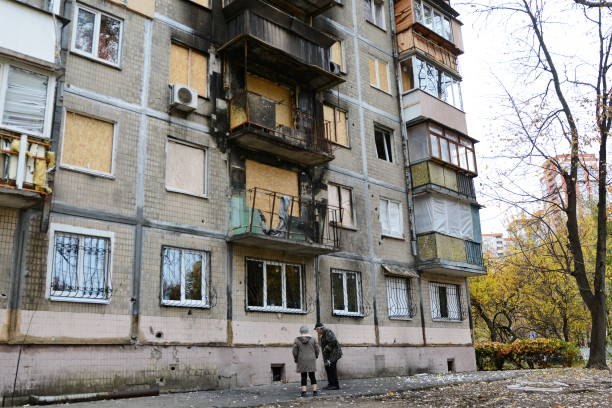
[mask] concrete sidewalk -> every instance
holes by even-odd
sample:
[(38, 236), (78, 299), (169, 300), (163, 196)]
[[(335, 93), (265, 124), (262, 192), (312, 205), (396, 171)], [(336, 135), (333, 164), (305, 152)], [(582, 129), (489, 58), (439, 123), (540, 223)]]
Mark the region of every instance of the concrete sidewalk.
[[(310, 390), (308, 398), (299, 398), (299, 384), (295, 383), (276, 384), (236, 389), (169, 394), (152, 397), (52, 405), (56, 406), (68, 406), (76, 408), (163, 408), (238, 407), (250, 407), (295, 401), (312, 400)], [(434, 387), (479, 382), (487, 382), (519, 377), (527, 374), (530, 370), (517, 370), (513, 371), (503, 371), (443, 374), (423, 374), (405, 377), (392, 377), (345, 380), (340, 381), (342, 389), (337, 391), (322, 391), (318, 399), (331, 399), (341, 397), (353, 397), (369, 395), (381, 395), (390, 391), (394, 392), (424, 389)], [(327, 383), (323, 379), (319, 384), (323, 386)]]

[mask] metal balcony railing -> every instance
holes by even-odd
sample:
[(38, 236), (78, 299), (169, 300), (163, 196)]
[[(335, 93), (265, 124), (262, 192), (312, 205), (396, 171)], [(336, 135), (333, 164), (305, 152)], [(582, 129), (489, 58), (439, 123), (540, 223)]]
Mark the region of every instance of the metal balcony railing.
[(325, 131), (331, 126), (322, 120), (318, 120), (307, 112), (285, 103), (275, 101), (254, 92), (244, 91), (235, 95), (230, 102), (230, 132), (235, 132), (246, 127), (250, 127), (273, 137), (280, 142), (311, 151), (328, 155), (332, 155), (332, 145), (325, 137)]
[(473, 177), (471, 177), (461, 173), (457, 173), (457, 182), (458, 192), (472, 199), (476, 199), (476, 195), (473, 181)]
[(47, 183), (47, 171), (49, 166), (53, 161), (47, 154), (50, 147), (49, 144), (24, 134), (20, 135), (2, 130), (0, 130), (0, 187), (24, 191), (34, 192), (44, 196), (50, 192)]
[(338, 227), (342, 210), (338, 208), (329, 206), (326, 202), (307, 200), (281, 193), (258, 188), (254, 188), (234, 194), (231, 207), (231, 226), (230, 235), (234, 236), (242, 234), (254, 234), (291, 241), (297, 243), (322, 245), (334, 248), (340, 248), (340, 232)]
[(483, 261), (481, 244), (475, 242), (469, 241), (465, 241), (465, 248), (467, 260), (467, 263), (480, 266), (483, 266)]

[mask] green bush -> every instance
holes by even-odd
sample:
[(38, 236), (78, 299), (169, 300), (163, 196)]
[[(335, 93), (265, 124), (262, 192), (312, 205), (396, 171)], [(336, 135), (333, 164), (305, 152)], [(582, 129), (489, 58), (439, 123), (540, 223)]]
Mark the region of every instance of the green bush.
[(511, 365), (515, 368), (544, 368), (554, 366), (560, 366), (571, 367), (582, 360), (579, 348), (572, 344), (558, 339), (551, 339), (539, 338), (537, 339), (517, 340), (511, 344), (492, 342), (487, 342), (476, 344), (475, 348), (477, 365), (479, 370), (503, 369), (505, 364)]

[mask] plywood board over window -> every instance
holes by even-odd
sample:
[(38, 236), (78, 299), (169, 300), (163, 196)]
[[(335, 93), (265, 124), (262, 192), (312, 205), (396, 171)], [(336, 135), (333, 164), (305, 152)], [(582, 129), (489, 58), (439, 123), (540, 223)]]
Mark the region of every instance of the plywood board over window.
[(179, 192), (193, 195), (202, 196), (206, 195), (206, 151), (203, 147), (196, 146), (173, 139), (168, 139), (166, 149), (166, 188), (171, 191)]
[(114, 136), (114, 123), (92, 118), (84, 115), (67, 111), (63, 138), (61, 162), (63, 166), (81, 169), (95, 173), (108, 174), (112, 174), (112, 167)]
[[(246, 187), (247, 191), (257, 188), (258, 192), (255, 201), (255, 207), (264, 213), (264, 216), (270, 215), (274, 205), (274, 213), (277, 215), (280, 207), (280, 200), (283, 195), (292, 197), (297, 201), (300, 195), (299, 190), (298, 176), (297, 172), (292, 171), (260, 163), (255, 161), (246, 160)], [(294, 200), (293, 209), (291, 210), (291, 216), (299, 216), (300, 210), (298, 202)], [(248, 206), (251, 206), (253, 202), (253, 193), (247, 193)], [(275, 202), (271, 193), (275, 192), (278, 194)], [(269, 221), (266, 216), (266, 221)]]
[(275, 102), (275, 112), (276, 124), (277, 126), (281, 125), (286, 127), (293, 128), (294, 94), (292, 89), (275, 83), (269, 80), (251, 74), (247, 74), (247, 90), (262, 96)]
[(170, 50), (170, 69), (169, 80), (170, 84), (178, 83), (188, 86), (197, 90), (199, 96), (207, 97), (208, 93), (208, 59), (206, 55), (202, 53), (179, 44), (172, 43)]
[(346, 112), (336, 107), (325, 104), (323, 106), (326, 135), (327, 139), (334, 143), (347, 147), (349, 146), (347, 123), (347, 116)]

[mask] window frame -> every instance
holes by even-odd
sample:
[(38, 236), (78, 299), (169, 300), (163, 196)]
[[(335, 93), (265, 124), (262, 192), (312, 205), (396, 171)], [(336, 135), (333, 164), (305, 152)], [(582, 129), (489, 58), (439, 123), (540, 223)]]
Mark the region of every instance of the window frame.
[[(413, 279), (411, 278), (391, 275), (385, 275), (385, 280), (387, 291), (387, 308), (388, 318), (391, 320), (398, 320), (409, 321), (413, 319), (415, 315), (413, 300), (412, 295)], [(401, 281), (405, 282), (406, 292), (406, 303), (409, 309), (408, 314), (392, 314), (391, 307), (391, 292), (392, 288), (390, 283), (392, 280)]]
[[(458, 79), (457, 75), (446, 69), (419, 56), (413, 55), (407, 59), (411, 60), (410, 64), (412, 68), (412, 73), (406, 71), (411, 76), (412, 82), (412, 88), (408, 90), (404, 90), (403, 93), (407, 93), (413, 90), (418, 89), (460, 111), (464, 112), (463, 94), (461, 84), (462, 80)], [(443, 80), (444, 75), (451, 80), (450, 90), (454, 101), (456, 96), (457, 101), (452, 103), (444, 98), (442, 87)], [(421, 77), (420, 67), (424, 67), (427, 72), (436, 72), (435, 81), (436, 94), (432, 93), (430, 89), (431, 81), (429, 76)], [(402, 65), (406, 65), (406, 61)]]
[[(338, 227), (347, 229), (356, 230), (355, 213), (354, 208), (353, 191), (352, 187), (334, 183), (328, 183), (328, 190), (330, 187), (338, 188), (338, 207), (341, 212), (341, 219), (340, 223), (329, 220), (330, 224), (332, 224)], [(350, 197), (350, 202), (351, 224), (344, 224), (344, 210), (345, 210), (342, 206), (342, 202), (341, 189), (345, 189), (349, 193)], [(329, 191), (328, 193), (328, 204), (329, 202)]]
[[(379, 219), (381, 227), (381, 236), (399, 239), (404, 239), (404, 226), (403, 209), (402, 211), (403, 203), (400, 201), (391, 199), (381, 196), (379, 199)], [(383, 223), (382, 212), (382, 204), (383, 200), (387, 202), (387, 211), (388, 211), (390, 203), (397, 204), (398, 208), (399, 223), (400, 229), (399, 234), (395, 234), (390, 230), (385, 230), (385, 227)], [(390, 220), (388, 213), (386, 218)]]
[(348, 115), (348, 110), (343, 109), (335, 105), (325, 102), (322, 104), (332, 109), (334, 114), (334, 121), (333, 123), (334, 133), (336, 136), (336, 140), (337, 140), (337, 123), (335, 119), (338, 111), (343, 112), (345, 116), (345, 120), (346, 138), (347, 144), (342, 144), (337, 141), (326, 138), (329, 142), (341, 147), (349, 149), (351, 148), (349, 127), (348, 126), (349, 122)]
[[(81, 303), (106, 304), (110, 304), (112, 297), (112, 276), (115, 233), (111, 231), (106, 231), (74, 226), (65, 224), (53, 223), (49, 227), (49, 241), (47, 257), (45, 298), (50, 301)], [(71, 296), (57, 296), (52, 293), (51, 286), (54, 269), (54, 265), (55, 241), (57, 233), (61, 233), (79, 236), (80, 238), (91, 237), (107, 239), (109, 241), (107, 257), (105, 261), (105, 270), (109, 293), (106, 299)], [(82, 249), (79, 242), (77, 273), (77, 280), (83, 272), (83, 262)]]
[[(374, 25), (383, 31), (387, 31), (386, 17), (385, 12), (385, 4), (384, 0), (382, 0), (377, 4), (377, 0), (364, 0), (370, 4), (370, 11), (369, 15), (366, 15), (366, 21)], [(376, 21), (376, 10), (377, 6), (381, 8), (380, 14), (382, 21), (380, 22)]]
[[(182, 194), (200, 198), (208, 199), (209, 187), (209, 182), (208, 178), (209, 174), (209, 150), (207, 146), (194, 143), (173, 137), (174, 136), (167, 136), (164, 148), (165, 157), (164, 170), (164, 187), (167, 192), (170, 192)], [(203, 163), (204, 173), (203, 177), (204, 183), (203, 194), (199, 194), (178, 188), (173, 187), (168, 185), (168, 170), (167, 166), (169, 154), (168, 147), (169, 142), (183, 145), (195, 149), (204, 151), (204, 165)]]
[[(305, 265), (297, 263), (263, 259), (252, 257), (245, 257), (245, 289), (246, 293), (245, 300), (245, 310), (249, 312), (267, 312), (293, 314), (307, 314), (306, 305), (306, 292), (305, 269)], [(255, 306), (249, 305), (248, 282), (248, 261), (262, 262), (263, 279), (262, 286), (263, 295), (262, 300), (263, 306)], [(281, 266), (281, 297), (283, 306), (266, 306), (267, 302), (267, 264)], [(300, 267), (300, 297), (301, 309), (287, 308), (287, 288), (286, 267), (287, 265)]]
[[(432, 321), (451, 322), (464, 322), (463, 313), (463, 307), (461, 300), (461, 290), (462, 286), (458, 284), (446, 283), (431, 281), (429, 283), (430, 303), (431, 315)], [(439, 289), (442, 287), (446, 288), (447, 317), (442, 317), (440, 312), (440, 316), (435, 316), (434, 303), (434, 298), (438, 303), (440, 298)], [(455, 288), (457, 312), (456, 316), (451, 316), (450, 304), (449, 302), (451, 294), (449, 288)], [(438, 304), (437, 310), (441, 312), (441, 308)], [(433, 296), (435, 292), (435, 297)]]
[[(376, 89), (391, 95), (390, 76), (390, 64), (386, 61), (380, 59), (369, 54), (368, 59), (371, 59), (374, 63), (375, 76), (376, 80), (376, 84), (372, 84), (370, 81), (370, 86)], [(381, 63), (385, 65), (387, 78), (387, 84), (389, 87), (389, 89), (383, 89), (381, 86), (381, 82), (380, 71), (379, 67)], [(369, 62), (368, 65), (369, 67)]]
[(72, 113), (100, 121), (112, 124), (113, 126), (113, 136), (112, 143), (113, 145), (111, 155), (111, 172), (107, 173), (78, 166), (67, 164), (63, 162), (63, 154), (61, 154), (60, 156), (59, 165), (60, 168), (77, 172), (110, 179), (115, 179), (116, 159), (117, 144), (120, 132), (119, 131), (119, 125), (118, 121), (105, 118), (75, 109), (64, 108), (62, 114), (62, 123), (61, 136), (60, 151), (63, 153), (64, 150), (65, 132), (66, 122), (68, 113)]
[[(364, 307), (362, 285), (362, 275), (360, 271), (347, 270), (335, 268), (331, 268), (330, 273), (331, 304), (332, 316), (350, 317), (365, 317), (363, 310)], [(355, 274), (356, 279), (357, 312), (352, 312), (348, 311), (348, 302), (347, 279), (347, 274)], [(344, 310), (335, 309), (335, 303), (333, 283), (334, 282), (333, 275), (336, 274), (341, 274), (342, 278), (344, 305)]]
[[(70, 51), (86, 58), (117, 68), (121, 68), (123, 59), (123, 48), (124, 26), (125, 20), (112, 14), (102, 11), (79, 2), (76, 2), (74, 9), (72, 35)], [(117, 63), (114, 63), (99, 57), (98, 52), (100, 32), (100, 21), (102, 15), (105, 15), (120, 22), (118, 59)], [(93, 36), (92, 49), (91, 53), (76, 48), (76, 43), (78, 23), (78, 13), (80, 9), (82, 9), (95, 15)]]
[[(430, 3), (425, 1), (419, 0), (414, 0), (414, 8), (415, 22), (421, 24), (448, 41), (453, 42), (454, 40), (453, 32), (452, 27), (452, 19), (438, 9)], [(427, 25), (424, 18), (424, 5), (429, 6), (432, 10), (432, 26)], [(435, 28), (435, 18), (436, 14), (440, 16), (442, 23), (440, 33)], [(449, 37), (444, 34), (444, 23), (445, 19), (450, 24), (450, 28)]]
[[(379, 125), (374, 125), (374, 141), (376, 149), (378, 159), (391, 163), (395, 163), (395, 159), (394, 132), (387, 128), (383, 127)], [(378, 146), (376, 142), (376, 132), (382, 133), (385, 151), (385, 159), (379, 157)]]
[[(19, 133), (37, 137), (44, 139), (50, 139), (52, 123), (54, 99), (55, 93), (56, 77), (50, 73), (43, 70), (20, 63), (16, 61), (10, 61), (0, 57), (0, 128)], [(3, 124), (4, 110), (6, 99), (6, 94), (8, 87), (8, 75), (11, 67), (24, 70), (47, 77), (47, 84), (44, 121), (42, 133), (29, 131), (18, 127)]]
[[(161, 245), (160, 262), (160, 305), (172, 307), (184, 307), (204, 309), (211, 309), (211, 272), (210, 268), (211, 262), (211, 255), (210, 251), (197, 249), (187, 248), (169, 245)], [(180, 251), (181, 293), (181, 300), (165, 300), (163, 292), (164, 270), (163, 256), (165, 249), (177, 250)], [(202, 256), (203, 269), (202, 274), (202, 294), (205, 299), (198, 301), (185, 299), (185, 272), (183, 268), (183, 263), (186, 253), (198, 254)]]
[(345, 51), (345, 40), (341, 39), (333, 38), (336, 40), (329, 49), (330, 51), (330, 62), (334, 62), (335, 61), (331, 61), (332, 57), (332, 49), (335, 44), (338, 43), (340, 47), (340, 53), (341, 63), (339, 64), (341, 73), (346, 75), (348, 72), (347, 65), (347, 61)]
[[(457, 132), (452, 131), (440, 125), (429, 123), (427, 125), (427, 134), (429, 153), (431, 157), (464, 171), (474, 174), (478, 174), (478, 167), (476, 158), (474, 142), (471, 139), (461, 135)], [(464, 147), (466, 164), (468, 168), (462, 167), (459, 155), (459, 146)], [(442, 149), (443, 144), (441, 140), (445, 140), (445, 144), (448, 149), (448, 160), (443, 158)], [(432, 138), (436, 138), (438, 155), (434, 155), (434, 146)], [(457, 163), (453, 163), (453, 147), (455, 151), (458, 159)], [(433, 130), (432, 127), (442, 130), (440, 134)], [(471, 161), (467, 154), (473, 155)], [(474, 164), (474, 169), (472, 169), (470, 163)], [(454, 136), (447, 136), (449, 133)], [(455, 138), (458, 140), (453, 140)]]

